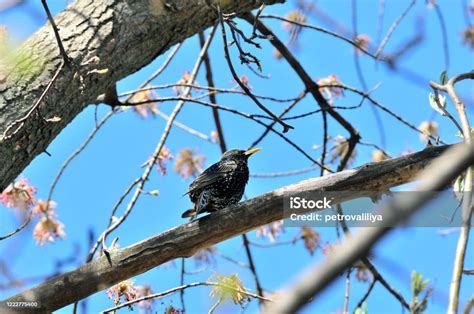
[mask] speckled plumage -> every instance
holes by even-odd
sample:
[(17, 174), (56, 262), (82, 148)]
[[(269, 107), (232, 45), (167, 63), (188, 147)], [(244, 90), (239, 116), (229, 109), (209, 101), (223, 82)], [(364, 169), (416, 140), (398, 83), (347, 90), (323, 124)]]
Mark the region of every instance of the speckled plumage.
[(186, 217), (195, 216), (204, 212), (211, 212), (219, 210), (239, 202), (243, 195), (249, 178), (248, 157), (259, 149), (249, 151), (239, 150), (235, 150), (226, 151), (222, 156), (220, 161), (212, 165), (199, 175), (190, 185), (187, 193), (194, 205), (193, 208), (183, 213), (182, 218)]

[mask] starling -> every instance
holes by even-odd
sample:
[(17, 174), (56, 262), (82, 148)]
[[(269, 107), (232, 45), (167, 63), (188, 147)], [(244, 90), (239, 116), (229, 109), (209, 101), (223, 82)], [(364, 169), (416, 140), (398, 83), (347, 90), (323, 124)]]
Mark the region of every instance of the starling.
[(182, 214), (182, 218), (191, 217), (195, 217), (199, 214), (205, 212), (213, 212), (234, 204), (238, 203), (242, 197), (249, 177), (248, 161), (248, 157), (262, 149), (256, 148), (245, 151), (234, 149), (225, 152), (219, 161), (208, 168), (203, 172), (190, 184), (188, 192), (184, 195), (189, 195), (190, 199), (195, 206)]

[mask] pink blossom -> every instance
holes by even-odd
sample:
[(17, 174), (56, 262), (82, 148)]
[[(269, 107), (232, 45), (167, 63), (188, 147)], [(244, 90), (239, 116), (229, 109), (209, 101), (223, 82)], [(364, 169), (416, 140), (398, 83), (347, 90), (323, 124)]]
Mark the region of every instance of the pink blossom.
[(57, 206), (56, 202), (52, 201), (45, 201), (39, 200), (36, 202), (36, 206), (32, 209), (32, 212), (36, 215), (40, 216), (43, 214), (47, 216), (53, 216), (57, 215), (55, 210)]
[(170, 152), (169, 148), (165, 147), (163, 147), (156, 161), (156, 165), (157, 169), (161, 172), (162, 175), (165, 175), (167, 170), (167, 160), (172, 160), (174, 157)]
[(214, 130), (214, 132), (213, 130), (210, 134), (210, 138), (212, 142), (218, 144), (219, 142), (219, 137), (218, 132)]
[(194, 259), (196, 265), (201, 265), (202, 263), (207, 264), (209, 264), (214, 261), (214, 257), (213, 254), (217, 252), (217, 249), (213, 246), (206, 248), (198, 251), (197, 253), (193, 255), (193, 259)]
[(363, 52), (363, 50), (367, 51), (371, 42), (371, 40), (369, 36), (365, 34), (361, 34), (357, 36), (357, 37), (354, 41), (358, 48), (356, 50), (356, 54), (361, 55)]
[(42, 216), (39, 221), (36, 225), (34, 229), (33, 235), (39, 245), (43, 245), (46, 241), (50, 242), (54, 242), (56, 238), (60, 238), (65, 239), (64, 225), (59, 221), (55, 219), (50, 216)]
[(165, 314), (184, 314), (184, 311), (181, 309), (176, 308), (171, 305), (165, 309)]
[(343, 89), (336, 86), (334, 85), (342, 85), (342, 83), (336, 75), (332, 74), (327, 77), (323, 78), (320, 78), (317, 82), (317, 83), (320, 88), (321, 93), (323, 94), (330, 104), (332, 104), (334, 100), (335, 99), (344, 97), (344, 93)]
[(305, 248), (309, 251), (310, 255), (313, 255), (315, 250), (320, 246), (320, 234), (312, 228), (305, 226), (303, 226), (301, 232), (301, 238), (303, 239), (305, 246)]
[[(153, 294), (153, 292), (150, 286), (148, 285), (142, 285), (144, 286), (139, 286), (137, 287), (138, 291), (138, 297), (144, 297)], [(154, 304), (154, 299), (147, 299), (149, 300), (145, 300), (138, 303), (139, 308), (145, 309), (143, 310), (146, 312), (151, 312), (152, 306), (153, 302)]]
[(151, 100), (156, 99), (160, 96), (152, 90), (146, 91), (141, 91), (135, 94), (132, 99), (134, 103), (142, 103), (144, 104), (134, 106), (133, 108), (134, 112), (144, 119), (145, 119), (150, 115), (154, 116), (158, 113), (157, 104), (156, 102), (151, 102)]
[(138, 287), (135, 286), (133, 281), (129, 280), (125, 280), (115, 285), (108, 289), (106, 293), (108, 297), (114, 301), (114, 305), (118, 305), (122, 297), (126, 302), (131, 301), (140, 297), (140, 293)]
[(181, 176), (186, 179), (190, 177), (194, 177), (198, 175), (202, 171), (202, 167), (204, 163), (205, 159), (204, 155), (199, 154), (193, 149), (186, 148), (181, 150), (178, 155), (174, 167), (175, 171)]
[[(242, 75), (244, 76), (239, 77), (240, 82), (246, 87), (250, 90), (254, 89), (253, 88), (251, 84), (250, 86), (250, 81), (248, 77), (249, 76)], [(231, 83), (239, 83), (235, 80), (232, 80)], [(243, 91), (243, 89), (241, 88), (238, 89), (241, 91)]]
[(275, 242), (277, 237), (280, 235), (283, 229), (283, 220), (279, 220), (267, 225), (258, 227), (257, 230), (257, 236), (258, 238), (267, 237), (270, 241), (271, 242)]
[[(191, 73), (188, 71), (186, 71), (177, 83), (178, 85), (173, 88), (177, 96), (182, 96), (188, 87), (189, 86), (185, 86), (191, 84), (194, 86), (194, 89), (199, 89), (199, 85), (196, 81), (192, 82), (191, 79)], [(189, 93), (190, 97), (191, 93)]]
[(34, 194), (37, 190), (35, 187), (28, 185), (28, 179), (21, 179), (13, 184), (11, 184), (1, 193), (0, 198), (3, 205), (10, 208), (17, 208), (23, 210), (30, 208), (35, 202)]

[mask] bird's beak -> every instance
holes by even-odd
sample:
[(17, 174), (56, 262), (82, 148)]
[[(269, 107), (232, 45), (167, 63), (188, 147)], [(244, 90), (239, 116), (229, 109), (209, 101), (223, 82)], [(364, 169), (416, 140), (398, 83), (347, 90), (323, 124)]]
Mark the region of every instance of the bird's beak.
[(249, 156), (261, 150), (261, 148), (253, 148), (255, 149), (250, 149), (244, 153), (244, 155)]

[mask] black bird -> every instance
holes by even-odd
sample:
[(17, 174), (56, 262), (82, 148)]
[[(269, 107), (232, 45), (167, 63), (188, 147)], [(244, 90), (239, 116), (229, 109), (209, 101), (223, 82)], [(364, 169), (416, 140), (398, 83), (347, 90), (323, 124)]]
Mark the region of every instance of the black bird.
[(205, 212), (213, 212), (234, 204), (238, 203), (242, 197), (249, 177), (248, 161), (248, 157), (262, 149), (256, 148), (245, 151), (236, 149), (227, 151), (223, 154), (219, 162), (215, 163), (200, 174), (190, 185), (187, 193), (195, 206), (182, 214), (182, 218), (191, 217), (195, 217), (199, 214)]

